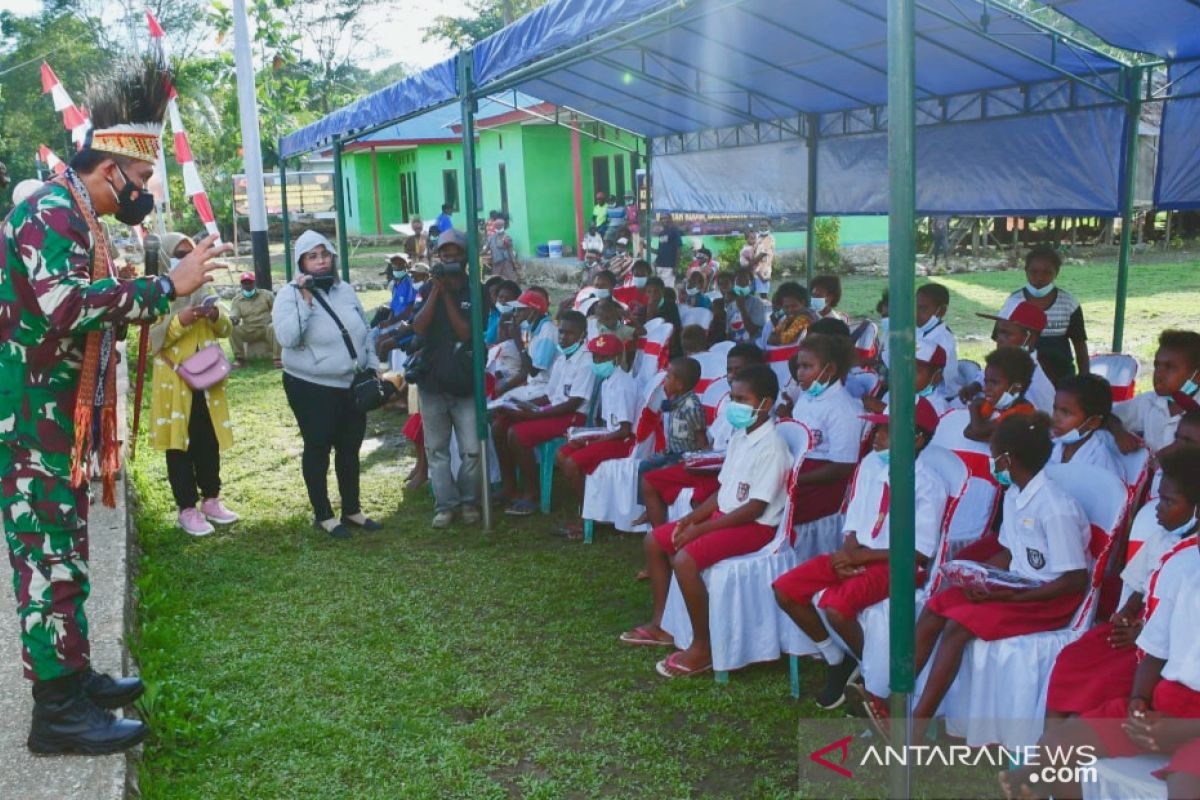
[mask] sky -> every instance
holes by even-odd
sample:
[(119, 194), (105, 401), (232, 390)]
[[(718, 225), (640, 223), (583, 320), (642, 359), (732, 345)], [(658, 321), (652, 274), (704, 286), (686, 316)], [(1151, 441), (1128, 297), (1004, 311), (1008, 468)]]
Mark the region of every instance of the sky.
[[(366, 68), (377, 70), (396, 62), (402, 62), (416, 68), (424, 68), (447, 58), (451, 53), (442, 42), (422, 42), (423, 30), (434, 17), (441, 14), (457, 16), (469, 13), (467, 0), (404, 0), (405, 14), (399, 15), (386, 7), (373, 13), (379, 19), (370, 21), (373, 43), (382, 50), (378, 57), (361, 64)], [(41, 0), (0, 0), (0, 11), (8, 10), (18, 14), (33, 14), (41, 8)]]

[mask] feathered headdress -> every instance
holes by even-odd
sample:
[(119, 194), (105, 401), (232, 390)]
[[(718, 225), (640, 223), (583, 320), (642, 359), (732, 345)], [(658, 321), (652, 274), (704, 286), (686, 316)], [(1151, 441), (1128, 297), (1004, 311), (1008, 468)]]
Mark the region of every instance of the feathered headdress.
[(85, 146), (108, 153), (120, 155), (151, 163), (157, 162), (161, 134), (172, 85), (169, 67), (157, 53), (123, 65), (116, 75), (88, 86), (87, 103), (93, 126)]

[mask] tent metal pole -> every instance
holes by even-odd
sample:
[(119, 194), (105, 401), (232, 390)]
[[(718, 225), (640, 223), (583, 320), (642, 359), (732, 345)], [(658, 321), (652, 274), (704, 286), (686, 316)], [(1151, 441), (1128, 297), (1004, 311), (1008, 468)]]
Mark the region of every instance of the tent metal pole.
[(337, 236), (339, 260), (341, 264), (341, 278), (346, 281), (350, 281), (350, 256), (346, 226), (345, 199), (345, 190), (342, 164), (343, 148), (343, 142), (339, 136), (335, 136), (333, 142), (335, 200)]
[(1134, 67), (1127, 70), (1123, 76), (1127, 95), (1124, 162), (1120, 187), (1121, 228), (1112, 350), (1117, 353), (1122, 351), (1128, 287), (1129, 267), (1136, 188), (1136, 174), (1141, 104), (1143, 71), (1142, 67)]
[(289, 227), (289, 214), (287, 194), (287, 174), (286, 159), (279, 158), (279, 173), (282, 221), (281, 222), (281, 230), (284, 248), (284, 266), (285, 282), (290, 282), (293, 278), (292, 252)]
[(652, 253), (653, 233), (652, 229), (654, 218), (652, 196), (652, 155), (653, 145), (651, 137), (646, 137), (645, 142), (645, 173), (644, 186), (645, 190), (644, 215), (644, 220), (641, 226), (641, 236), (643, 253), (641, 257), (652, 264)]
[(806, 288), (811, 290), (815, 270), (816, 246), (816, 216), (818, 190), (817, 173), (818, 161), (817, 157), (819, 114), (811, 113), (806, 116), (807, 180), (806, 210), (808, 217), (808, 230), (806, 234)]
[(475, 390), (474, 399), (477, 437), (479, 441), (480, 483), (480, 494), (483, 529), (489, 533), (492, 529), (492, 521), (487, 446), (489, 430), (485, 392), (485, 355), (483, 308), (483, 280), (478, 237), (479, 210), (477, 201), (475, 135), (476, 97), (473, 84), (473, 51), (467, 51), (459, 56), (458, 69), (462, 124), (462, 139), (465, 203), (468, 274), (471, 306), (472, 364)]
[[(890, 667), (892, 743), (902, 749), (909, 741), (911, 729), (910, 703), (915, 681), (915, 388), (915, 137), (915, 0), (887, 0), (888, 75), (889, 290), (890, 415), (890, 544), (889, 558), (890, 602)], [(898, 763), (890, 767), (890, 793), (891, 797), (911, 797), (911, 773), (906, 765)]]

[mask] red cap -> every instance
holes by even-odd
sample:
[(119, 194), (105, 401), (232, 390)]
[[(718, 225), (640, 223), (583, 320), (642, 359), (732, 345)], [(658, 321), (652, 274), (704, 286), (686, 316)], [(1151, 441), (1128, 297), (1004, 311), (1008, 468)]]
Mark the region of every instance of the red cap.
[(535, 309), (542, 313), (547, 313), (549, 309), (549, 301), (541, 294), (532, 290), (527, 290), (520, 295), (516, 301), (516, 306)]
[(945, 368), (947, 361), (947, 354), (944, 348), (926, 339), (917, 344), (915, 357), (916, 361), (929, 364), (930, 366), (938, 368)]
[(1008, 312), (998, 315), (976, 314), (986, 319), (1010, 321), (1028, 330), (1042, 332), (1047, 324), (1047, 317), (1043, 310), (1029, 301), (1022, 301), (1011, 308)]
[[(915, 427), (930, 436), (936, 431), (939, 421), (939, 416), (930, 401), (923, 397), (917, 397), (915, 407)], [(889, 414), (885, 413), (860, 415), (860, 418), (875, 424), (889, 424)]]
[(594, 354), (604, 356), (616, 356), (624, 352), (624, 345), (620, 337), (609, 334), (603, 334), (592, 339), (588, 343), (588, 350)]
[(240, 277), (239, 282), (242, 283), (249, 282), (253, 283), (256, 279), (254, 273), (250, 272), (243, 272)]

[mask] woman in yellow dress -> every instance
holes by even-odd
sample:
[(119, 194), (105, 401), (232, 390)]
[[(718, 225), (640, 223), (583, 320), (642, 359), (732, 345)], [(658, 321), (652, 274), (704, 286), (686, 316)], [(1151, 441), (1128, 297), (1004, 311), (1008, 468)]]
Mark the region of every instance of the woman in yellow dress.
[[(223, 380), (206, 390), (192, 390), (173, 369), (201, 349), (229, 336), (233, 326), (210, 287), (174, 301), (170, 314), (161, 318), (150, 330), (150, 351), (153, 355), (152, 407), (150, 418), (151, 447), (166, 452), (168, 477), (178, 509), (178, 525), (189, 534), (199, 536), (213, 532), (212, 523), (227, 524), (237, 521), (238, 515), (226, 508), (220, 499), (220, 452), (232, 444), (232, 430)], [(162, 259), (173, 266), (193, 248), (191, 240), (181, 233), (169, 233), (161, 241)]]

